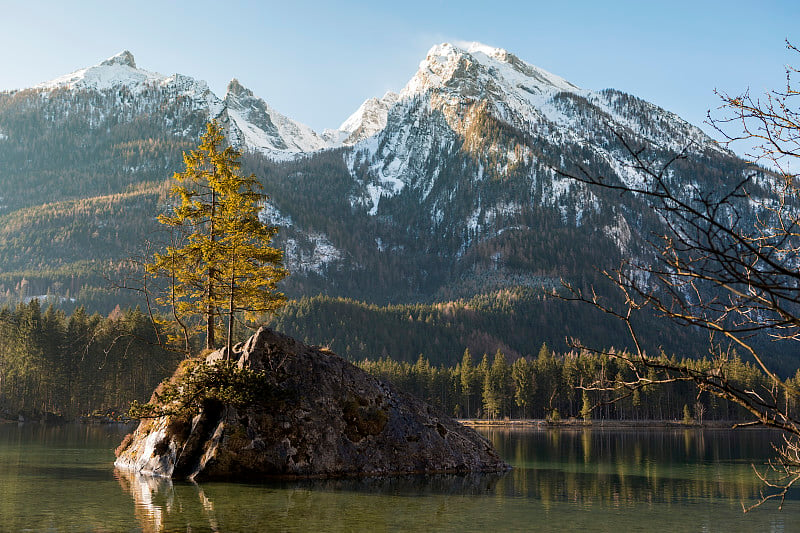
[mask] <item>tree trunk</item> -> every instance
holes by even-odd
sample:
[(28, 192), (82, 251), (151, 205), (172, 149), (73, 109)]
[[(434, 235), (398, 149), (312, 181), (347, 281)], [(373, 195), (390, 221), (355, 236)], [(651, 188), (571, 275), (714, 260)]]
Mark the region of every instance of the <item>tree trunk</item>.
[[(213, 285), (215, 273), (213, 267), (208, 267), (207, 293), (206, 323), (206, 348), (210, 350), (215, 349), (215, 323), (213, 306), (214, 302), (214, 296)], [(211, 205), (209, 235), (211, 243), (211, 248), (213, 254), (215, 250), (215, 233), (216, 205), (216, 192), (212, 187), (211, 194)], [(208, 262), (213, 263), (213, 261)]]
[(231, 279), (229, 289), (230, 293), (229, 297), (228, 318), (227, 345), (226, 360), (230, 360), (232, 357), (232, 342), (233, 336), (234, 314), (235, 278), (235, 266), (232, 265), (231, 269), (232, 269)]

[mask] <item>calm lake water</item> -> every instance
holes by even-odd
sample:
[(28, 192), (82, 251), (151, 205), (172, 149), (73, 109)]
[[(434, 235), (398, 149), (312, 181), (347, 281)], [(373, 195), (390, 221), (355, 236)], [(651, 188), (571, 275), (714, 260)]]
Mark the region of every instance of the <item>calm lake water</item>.
[(504, 476), (447, 476), (257, 484), (205, 483), (200, 485), (151, 480), (113, 470), (113, 449), (129, 429), (118, 426), (50, 426), (0, 424), (0, 531), (490, 531), (702, 531), (800, 531), (800, 494), (793, 493), (780, 512), (774, 502), (744, 515), (740, 503), (752, 503), (761, 488), (750, 464), (762, 464), (771, 452), (769, 441), (777, 434), (751, 430), (491, 430), (483, 432), (515, 468)]

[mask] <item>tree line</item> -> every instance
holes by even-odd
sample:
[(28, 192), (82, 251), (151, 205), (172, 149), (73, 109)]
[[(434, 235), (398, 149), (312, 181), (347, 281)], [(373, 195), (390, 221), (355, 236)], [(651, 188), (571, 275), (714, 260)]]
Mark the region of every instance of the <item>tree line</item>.
[(105, 317), (98, 314), (89, 314), (81, 306), (69, 315), (50, 305), (43, 311), (38, 300), (34, 299), (29, 303), (0, 309), (0, 417), (14, 418), (18, 416), (39, 418), (49, 414), (71, 419), (94, 413), (113, 416), (126, 412), (132, 400), (145, 401), (161, 381), (172, 372), (182, 356), (165, 350), (159, 346), (149, 317), (138, 308), (123, 311), (118, 308)]
[[(435, 366), (455, 367), (466, 348), (478, 356), (483, 353), (494, 354), (499, 348), (511, 362), (523, 356), (534, 356), (543, 342), (556, 352), (570, 352), (570, 346), (579, 340), (582, 345), (622, 350), (633, 349), (629, 334), (621, 322), (604, 320), (603, 314), (590, 306), (564, 301), (529, 287), (514, 287), (476, 295), (469, 298), (431, 303), (380, 305), (352, 299), (321, 295), (290, 300), (280, 313), (267, 319), (270, 327), (311, 344), (325, 345), (341, 356), (353, 361), (385, 357), (414, 364), (421, 353)], [(638, 326), (652, 332), (642, 345), (650, 354), (664, 352), (692, 358), (707, 352), (707, 336), (696, 331), (651, 316), (639, 318)], [(783, 378), (793, 376), (797, 368), (797, 345), (769, 341), (764, 348), (770, 362)]]
[[(544, 343), (536, 356), (509, 356), (501, 350), (475, 358), (469, 350), (443, 359), (457, 360), (456, 364), (434, 364), (422, 354), (413, 362), (394, 359), (389, 353), (378, 358), (364, 358), (356, 363), (359, 367), (409, 393), (434, 404), (447, 414), (468, 418), (532, 418), (539, 419), (568, 418), (624, 420), (667, 420), (688, 418), (692, 420), (743, 420), (746, 414), (733, 404), (698, 391), (693, 384), (685, 382), (646, 387), (615, 403), (605, 403), (619, 395), (613, 391), (583, 390), (579, 387), (600, 382), (611, 384), (630, 378), (631, 369), (620, 358), (583, 351), (553, 351)], [(0, 309), (0, 414), (8, 418), (39, 416), (49, 413), (72, 419), (94, 413), (108, 415), (125, 413), (132, 401), (145, 402), (159, 383), (170, 375), (184, 355), (161, 348), (149, 317), (138, 308), (114, 309), (109, 315), (89, 314), (81, 306), (69, 314), (51, 305), (43, 310), (38, 300)], [(741, 386), (756, 391), (769, 387), (768, 381), (752, 364), (733, 357), (725, 367)], [(674, 358), (670, 360), (702, 370), (711, 367), (712, 361)], [(800, 372), (785, 382), (796, 390), (800, 388)]]
[[(453, 366), (433, 365), (422, 355), (413, 363), (383, 357), (376, 360), (365, 359), (357, 363), (361, 368), (437, 406), (446, 413), (457, 417), (495, 419), (539, 419), (558, 420), (570, 418), (588, 420), (677, 420), (694, 423), (712, 420), (734, 421), (747, 419), (748, 415), (742, 408), (713, 395), (702, 392), (691, 381), (678, 381), (664, 385), (655, 384), (635, 390), (614, 389), (614, 384), (629, 381), (633, 375), (633, 369), (612, 350), (606, 354), (574, 350), (556, 354), (544, 343), (535, 357), (520, 357), (512, 361), (499, 349), (492, 357), (485, 353), (478, 361), (466, 349), (460, 362)], [(772, 386), (771, 381), (751, 363), (732, 356), (725, 364), (725, 371), (737, 385), (748, 390), (767, 392)], [(719, 361), (662, 356), (665, 361), (701, 371), (715, 368)], [(786, 381), (787, 389), (797, 391), (800, 386), (800, 370)], [(782, 399), (792, 410), (797, 399), (796, 393)], [(656, 370), (650, 369), (648, 378), (655, 382), (661, 378)], [(605, 384), (604, 390), (599, 390), (598, 384)]]

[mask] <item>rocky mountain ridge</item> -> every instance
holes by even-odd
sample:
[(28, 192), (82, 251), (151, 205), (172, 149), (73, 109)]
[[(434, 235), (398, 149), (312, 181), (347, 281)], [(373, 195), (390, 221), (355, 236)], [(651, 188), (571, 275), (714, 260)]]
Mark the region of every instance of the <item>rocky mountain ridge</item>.
[[(245, 150), (258, 150), (279, 157), (288, 153), (310, 152), (355, 144), (381, 132), (386, 126), (388, 113), (396, 103), (430, 95), (432, 107), (441, 108), (455, 130), (463, 134), (465, 126), (458, 110), (468, 99), (489, 101), (497, 115), (516, 126), (530, 127), (531, 122), (547, 121), (563, 130), (576, 127), (575, 115), (553, 100), (565, 92), (589, 100), (612, 118), (616, 126), (641, 131), (653, 142), (662, 143), (675, 140), (677, 134), (704, 147), (721, 148), (698, 129), (670, 113), (649, 104), (647, 111), (660, 114), (671, 126), (671, 134), (656, 135), (655, 128), (646, 128), (646, 117), (618, 109), (618, 99), (613, 95), (581, 89), (568, 81), (524, 61), (506, 50), (477, 43), (465, 43), (459, 46), (444, 43), (432, 47), (416, 73), (398, 94), (390, 91), (381, 97), (368, 99), (336, 129), (326, 130), (320, 134), (276, 111), (234, 78), (229, 84), (225, 95), (221, 98), (211, 92), (206, 82), (181, 74), (167, 76), (139, 68), (132, 53), (126, 50), (94, 65), (37, 85), (31, 89), (47, 92), (58, 90), (83, 91), (125, 90), (139, 95), (151, 86), (172, 87), (174, 95), (187, 96), (206, 109), (210, 118), (221, 118), (226, 109), (232, 109), (232, 142)], [(669, 147), (682, 149), (684, 142)]]
[(290, 119), (273, 109), (234, 78), (229, 84), (225, 96), (221, 99), (209, 89), (206, 82), (180, 74), (168, 76), (138, 68), (132, 53), (126, 50), (98, 64), (37, 85), (31, 89), (41, 91), (45, 95), (55, 91), (90, 91), (99, 92), (116, 91), (138, 95), (156, 87), (167, 89), (175, 96), (187, 97), (196, 103), (197, 108), (206, 112), (209, 119), (217, 119), (227, 123), (231, 142), (242, 149), (262, 151), (278, 158), (301, 152), (308, 152), (331, 147), (331, 143), (324, 139), (310, 128)]
[(589, 91), (525, 62), (506, 50), (474, 43), (434, 45), (403, 90), (368, 100), (337, 129), (319, 133), (280, 114), (234, 79), (220, 99), (204, 83), (182, 75), (166, 76), (139, 69), (131, 53), (122, 53), (102, 63), (27, 90), (0, 94), (0, 265), (0, 295), (10, 299), (50, 293), (62, 297), (83, 290), (82, 302), (118, 300), (112, 291), (103, 293), (104, 279), (155, 232), (154, 214), (168, 207), (164, 181), (182, 168), (181, 152), (196, 146), (204, 121), (216, 117), (226, 126), (230, 140), (244, 151), (244, 171), (256, 173), (270, 197), (261, 216), (280, 228), (277, 245), (283, 248), (291, 275), (283, 287), (290, 296), (326, 294), (381, 304), (444, 301), (514, 287), (552, 293), (564, 280), (583, 287), (605, 283), (597, 271), (616, 268), (623, 258), (646, 262), (653, 260), (647, 238), (664, 231), (664, 221), (650, 213), (641, 198), (592, 188), (563, 175), (582, 168), (632, 186), (645, 182), (625, 144), (641, 149), (656, 168), (683, 150), (685, 156), (670, 167), (667, 177), (685, 190), (719, 191), (752, 169), (693, 126), (659, 107), (617, 90)]

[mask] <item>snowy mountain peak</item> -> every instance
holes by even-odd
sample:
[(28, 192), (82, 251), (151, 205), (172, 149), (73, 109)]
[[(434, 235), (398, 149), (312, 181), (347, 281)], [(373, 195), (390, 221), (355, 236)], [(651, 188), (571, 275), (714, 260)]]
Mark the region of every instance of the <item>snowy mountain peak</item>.
[(228, 94), (233, 97), (252, 97), (254, 96), (253, 92), (245, 87), (240, 83), (238, 79), (234, 78), (229, 82), (226, 91), (226, 98)]
[(433, 89), (448, 88), (457, 89), (462, 95), (481, 96), (485, 93), (485, 87), (488, 80), (512, 90), (520, 89), (529, 93), (541, 93), (545, 91), (578, 91), (578, 87), (564, 79), (526, 62), (506, 50), (489, 46), (478, 42), (456, 44), (444, 43), (432, 47), (424, 60), (420, 63), (418, 71), (401, 92), (401, 97), (409, 97)]
[(162, 83), (168, 78), (158, 73), (151, 72), (137, 68), (133, 54), (126, 50), (94, 66), (82, 69), (35, 86), (36, 89), (44, 89), (48, 90), (63, 88), (106, 90), (124, 86), (133, 89), (154, 83)]
[[(447, 206), (453, 197), (433, 199), (437, 191), (454, 191), (453, 184), (439, 185), (443, 175), (452, 172), (452, 162), (468, 153), (472, 162), (462, 162), (463, 168), (474, 164), (470, 187), (489, 178), (504, 181), (523, 168), (531, 168), (530, 183), (542, 183), (546, 176), (552, 191), (545, 193), (547, 205), (566, 205), (574, 185), (546, 174), (551, 171), (536, 168), (541, 153), (578, 153), (589, 145), (596, 163), (615, 169), (627, 184), (643, 178), (619, 162), (621, 156), (614, 147), (617, 140), (611, 132), (620, 132), (664, 150), (680, 151), (692, 140), (697, 153), (719, 149), (703, 132), (656, 106), (615, 90), (596, 92), (580, 88), (565, 79), (530, 64), (505, 50), (478, 43), (444, 43), (432, 47), (416, 73), (401, 92), (397, 101), (390, 105), (378, 99), (369, 100), (340, 127), (352, 136), (342, 142), (356, 144), (345, 159), (351, 174), (360, 181), (361, 190), (352, 197), (351, 205), (364, 208), (369, 215), (382, 214), (381, 199), (397, 196), (404, 191), (414, 191), (421, 201), (438, 201), (441, 206)], [(430, 214), (431, 220), (442, 221), (447, 209), (433, 205)], [(479, 205), (468, 220), (468, 233), (479, 226)], [(495, 206), (491, 216), (519, 209), (508, 204)]]
[(258, 151), (276, 158), (290, 157), (294, 154), (318, 150), (329, 147), (328, 142), (307, 126), (294, 121), (276, 111), (260, 98), (234, 78), (229, 84), (223, 103), (229, 122), (229, 137), (235, 145)]
[(125, 50), (109, 58), (101, 63), (100, 66), (107, 66), (120, 65), (129, 67), (133, 69), (137, 69), (133, 54), (129, 50)]
[[(124, 87), (130, 95), (141, 96), (153, 103), (163, 98), (171, 102), (179, 98), (194, 110), (207, 113), (207, 117), (221, 120), (227, 124), (230, 141), (240, 149), (255, 150), (279, 159), (291, 157), (297, 153), (314, 151), (330, 147), (331, 143), (308, 127), (292, 120), (274, 110), (235, 78), (230, 81), (224, 99), (219, 99), (209, 88), (206, 82), (180, 74), (168, 76), (138, 68), (132, 52), (125, 50), (93, 66), (82, 69), (38, 85), (34, 89), (45, 92), (59, 90), (114, 92)], [(113, 101), (118, 103), (120, 95), (112, 94)]]
[(399, 100), (399, 95), (391, 91), (387, 91), (380, 99), (376, 98), (371, 98), (365, 101), (358, 109), (358, 110), (345, 120), (339, 128), (340, 131), (346, 132), (347, 136), (342, 142), (345, 144), (353, 144), (363, 139), (370, 137), (385, 128), (389, 111), (394, 104)]

